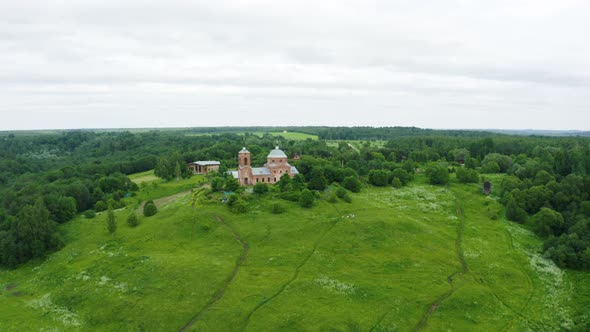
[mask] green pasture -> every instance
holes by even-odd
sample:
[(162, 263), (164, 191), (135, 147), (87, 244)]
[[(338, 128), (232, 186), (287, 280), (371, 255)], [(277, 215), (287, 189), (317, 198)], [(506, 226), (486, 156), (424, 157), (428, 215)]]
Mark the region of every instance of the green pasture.
[[(590, 278), (587, 273), (560, 270), (540, 255), (541, 241), (527, 229), (504, 219), (501, 205), (492, 197), (483, 196), (479, 185), (452, 184), (446, 187), (435, 187), (425, 184), (421, 176), (407, 188), (370, 188), (352, 196), (353, 203), (317, 201), (312, 209), (303, 209), (294, 203), (281, 201), (287, 212), (277, 215), (269, 213), (275, 198), (250, 196), (251, 212), (241, 215), (232, 214), (221, 202), (191, 208), (189, 194), (178, 195), (202, 184), (203, 178), (165, 182), (149, 179), (150, 172), (131, 176), (141, 186), (138, 196), (129, 198), (129, 208), (116, 211), (118, 229), (113, 237), (106, 231), (105, 212), (92, 219), (79, 218), (61, 226), (67, 245), (43, 261), (32, 262), (14, 270), (0, 272), (0, 331), (179, 331), (308, 331), (554, 331), (567, 329), (585, 314), (590, 303)], [(141, 216), (138, 228), (129, 228), (124, 221), (142, 200), (163, 198), (157, 215), (146, 218)]]
[[(247, 132), (255, 136), (261, 137), (267, 134), (274, 136), (281, 136), (287, 139), (292, 140), (305, 140), (307, 139), (318, 140), (318, 136), (314, 135), (296, 132), (265, 132), (260, 131), (256, 132)], [(187, 134), (187, 136), (200, 136), (209, 135), (222, 134), (225, 132), (217, 132), (213, 133), (207, 133)], [(244, 136), (245, 132), (227, 132)]]

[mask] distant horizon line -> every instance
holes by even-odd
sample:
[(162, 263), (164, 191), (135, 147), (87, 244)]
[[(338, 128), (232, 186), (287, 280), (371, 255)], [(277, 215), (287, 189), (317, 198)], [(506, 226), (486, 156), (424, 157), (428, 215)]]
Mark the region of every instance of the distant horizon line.
[(344, 125), (283, 125), (279, 126), (273, 125), (243, 126), (227, 125), (206, 125), (202, 126), (175, 126), (145, 127), (88, 127), (66, 128), (38, 128), (16, 129), (0, 129), (0, 132), (14, 132), (37, 131), (50, 131), (101, 130), (138, 130), (145, 129), (149, 130), (166, 129), (170, 130), (177, 129), (190, 129), (213, 128), (231, 128), (235, 129), (246, 128), (320, 128), (322, 127), (329, 128), (413, 128), (425, 130), (442, 130), (471, 131), (512, 131), (525, 132), (529, 131), (534, 132), (590, 132), (590, 129), (545, 129), (523, 128), (435, 128), (429, 127), (407, 126), (393, 125), (383, 126), (361, 125), (348, 126)]

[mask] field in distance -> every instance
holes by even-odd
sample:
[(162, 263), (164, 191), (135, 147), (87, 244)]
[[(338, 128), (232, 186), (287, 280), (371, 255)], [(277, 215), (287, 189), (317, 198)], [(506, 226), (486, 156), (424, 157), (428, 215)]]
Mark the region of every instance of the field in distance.
[[(590, 279), (586, 273), (559, 269), (539, 254), (540, 240), (525, 228), (504, 219), (501, 205), (492, 197), (482, 196), (480, 185), (461, 185), (454, 182), (444, 188), (427, 185), (421, 175), (405, 189), (370, 188), (352, 196), (352, 203), (319, 201), (309, 210), (271, 196), (250, 196), (251, 211), (243, 215), (232, 214), (222, 202), (192, 208), (190, 189), (201, 185), (203, 177), (165, 183), (146, 172), (130, 177), (141, 186), (136, 198), (128, 198), (128, 208), (116, 211), (118, 229), (113, 237), (107, 233), (104, 212), (89, 220), (81, 216), (63, 225), (67, 246), (42, 262), (31, 262), (15, 270), (0, 271), (0, 331), (62, 330), (123, 331), (167, 331), (185, 329), (189, 331), (333, 330), (342, 331), (474, 331), (549, 331), (566, 329), (590, 307)], [(129, 228), (124, 221), (130, 213), (138, 213), (137, 199), (155, 199), (160, 211), (154, 217), (141, 217), (139, 227)], [(278, 201), (286, 208), (283, 214), (271, 214), (271, 205)]]
[[(318, 136), (314, 135), (296, 132), (268, 132), (258, 131), (256, 132), (247, 132), (253, 135), (260, 137), (264, 136), (265, 134), (269, 134), (273, 136), (281, 136), (289, 140), (305, 140), (307, 139), (318, 140)], [(221, 134), (224, 132), (215, 132), (211, 133), (205, 133), (187, 134), (187, 136), (197, 136), (210, 135)], [(231, 132), (231, 133), (240, 135), (244, 135), (246, 132)]]

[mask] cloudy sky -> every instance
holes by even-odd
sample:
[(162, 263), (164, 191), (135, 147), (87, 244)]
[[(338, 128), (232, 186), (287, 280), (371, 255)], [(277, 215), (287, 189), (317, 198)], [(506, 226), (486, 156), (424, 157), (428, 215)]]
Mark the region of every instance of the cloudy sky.
[(0, 0), (0, 130), (11, 129), (287, 125), (333, 125), (414, 126), (432, 128), (487, 128), (590, 129), (590, 2), (586, 0), (481, 0), (414, 0), (178, 1), (65, 0), (19, 1)]

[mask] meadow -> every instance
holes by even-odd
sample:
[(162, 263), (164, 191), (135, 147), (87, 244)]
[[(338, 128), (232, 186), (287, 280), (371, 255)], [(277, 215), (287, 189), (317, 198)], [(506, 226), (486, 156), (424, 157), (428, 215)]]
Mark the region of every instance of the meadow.
[[(249, 203), (252, 211), (241, 215), (231, 213), (224, 204), (217, 202), (192, 207), (190, 190), (203, 184), (203, 177), (164, 182), (146, 171), (129, 177), (141, 186), (137, 196), (127, 198), (127, 208), (116, 211), (118, 231), (112, 236), (107, 233), (104, 212), (89, 220), (81, 216), (61, 226), (67, 246), (42, 261), (32, 261), (16, 269), (0, 271), (0, 331), (174, 331), (292, 331), (296, 330), (373, 331), (549, 331), (566, 330), (587, 313), (590, 302), (590, 278), (587, 273), (559, 269), (551, 261), (541, 257), (542, 241), (525, 227), (505, 220), (502, 207), (495, 197), (482, 196), (480, 186), (452, 183), (443, 187), (429, 186), (422, 175), (405, 188), (368, 188), (352, 196), (353, 203), (318, 201), (312, 209), (304, 209), (295, 203), (280, 201), (287, 210), (282, 214), (271, 214), (271, 206), (278, 198), (251, 195)], [(140, 217), (139, 227), (129, 228), (124, 221), (130, 213), (139, 213), (137, 207), (146, 199), (155, 199), (160, 211), (153, 217)]]
[[(295, 141), (311, 139), (312, 140), (318, 140), (318, 136), (304, 133), (296, 132), (273, 132), (257, 131), (252, 132), (248, 132), (248, 133), (259, 137), (263, 137), (264, 135), (268, 134), (272, 136), (280, 136), (286, 139)], [(223, 134), (223, 132), (215, 132), (213, 133), (205, 133), (191, 134), (187, 134), (187, 136), (195, 136), (214, 135)], [(230, 132), (239, 135), (245, 135), (246, 132)]]

